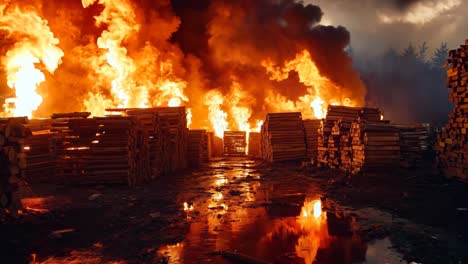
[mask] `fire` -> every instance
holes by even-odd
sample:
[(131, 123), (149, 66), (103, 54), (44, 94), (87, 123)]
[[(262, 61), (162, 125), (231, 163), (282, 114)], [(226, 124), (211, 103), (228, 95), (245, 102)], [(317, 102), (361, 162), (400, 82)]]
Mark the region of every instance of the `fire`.
[(285, 62), (283, 67), (276, 66), (271, 60), (264, 60), (262, 63), (270, 77), (270, 80), (279, 81), (286, 80), (289, 76), (290, 72), (294, 71), (298, 74), (300, 82), (304, 84), (307, 88), (307, 94), (298, 98), (296, 101), (287, 100), (281, 95), (274, 93), (269, 95), (268, 102), (281, 110), (292, 111), (301, 111), (305, 118), (316, 118), (321, 119), (325, 117), (328, 105), (335, 104), (349, 106), (355, 106), (355, 104), (351, 99), (335, 92), (340, 90), (340, 87), (324, 76), (321, 75), (319, 70), (315, 63), (312, 59), (311, 55), (306, 49), (297, 54), (295, 59)]
[(36, 89), (45, 79), (44, 73), (38, 68), (38, 64), (43, 64), (48, 72), (53, 73), (61, 62), (61, 59), (64, 54), (62, 50), (57, 47), (59, 40), (55, 38), (48, 25), (48, 21), (43, 19), (32, 9), (23, 10), (16, 6), (7, 8), (6, 5), (0, 5), (0, 29), (9, 33), (8, 37), (15, 39), (13, 47), (8, 51), (3, 59), (4, 66), (7, 76), (7, 84), (10, 88), (15, 90), (15, 98), (7, 98), (4, 107), (6, 114), (10, 116), (27, 116), (31, 118), (33, 112), (42, 104), (42, 97), (37, 93)]
[(224, 102), (224, 97), (218, 90), (212, 90), (206, 94), (204, 99), (204, 103), (208, 106), (209, 114), (209, 119), (211, 123), (216, 136), (222, 138), (224, 134), (228, 127), (227, 117), (227, 113), (222, 110), (221, 107)]

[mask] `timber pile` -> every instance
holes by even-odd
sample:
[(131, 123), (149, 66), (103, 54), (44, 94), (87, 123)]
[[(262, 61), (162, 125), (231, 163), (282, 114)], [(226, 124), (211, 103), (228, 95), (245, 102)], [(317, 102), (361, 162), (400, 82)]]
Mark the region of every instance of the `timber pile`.
[(157, 111), (160, 117), (162, 130), (168, 131), (169, 137), (169, 144), (171, 156), (170, 162), (171, 166), (171, 171), (176, 172), (181, 171), (187, 168), (187, 145), (188, 131), (187, 126), (186, 111), (185, 107), (157, 107)]
[(244, 131), (226, 131), (224, 132), (223, 143), (224, 153), (225, 155), (236, 156), (241, 155), (241, 156), (246, 154), (246, 148), (247, 144), (246, 139), (246, 132)]
[(28, 129), (24, 126), (28, 121), (27, 117), (19, 117), (15, 118), (4, 118), (0, 119), (0, 203), (0, 216), (9, 213), (17, 217), (18, 212), (22, 207), (19, 195), (19, 187), (21, 180), (24, 176), (24, 171), (26, 164), (24, 149), (24, 140), (30, 133)]
[(306, 158), (309, 160), (315, 160), (317, 159), (318, 151), (318, 143), (319, 131), (321, 124), (321, 120), (314, 120), (306, 119), (308, 120), (303, 120), (304, 126), (305, 135), (306, 151)]
[(50, 132), (52, 123), (52, 119), (32, 119), (25, 126), (33, 133), (25, 139), (25, 145), (26, 161), (27, 165), (25, 171), (25, 178), (30, 182), (49, 182), (55, 180), (54, 173), (55, 165), (55, 161), (50, 150), (50, 141), (54, 133)]
[(223, 156), (223, 142), (222, 138), (218, 137), (213, 133), (215, 132), (208, 132), (209, 141), (211, 146), (211, 153), (210, 158), (215, 157), (219, 157)]
[(317, 145), (318, 145), (317, 150), (317, 159), (315, 160), (311, 160), (312, 164), (316, 164), (318, 167), (322, 167), (326, 165), (328, 162), (328, 136), (329, 136), (331, 132), (331, 127), (329, 130), (325, 125), (325, 120), (321, 120), (321, 122), (318, 130)]
[(304, 160), (306, 153), (306, 148), (305, 141), (304, 128), (301, 112), (294, 112), (290, 113), (268, 113), (266, 119), (262, 126), (261, 135), (261, 154), (263, 159), (269, 162), (277, 162), (295, 160)]
[(350, 133), (352, 140), (352, 154), (351, 173), (356, 174), (362, 172), (377, 172), (389, 170), (399, 167), (400, 161), (400, 143), (399, 132), (396, 127), (386, 122), (359, 122), (353, 123)]
[(468, 115), (468, 38), (463, 46), (462, 44), (458, 49), (449, 51), (447, 78), (447, 84), (450, 91), (448, 99), (454, 103), (454, 107), (447, 124), (437, 136), (437, 147), (436, 145), (438, 167), (449, 177), (457, 177), (464, 180), (468, 180), (468, 133), (467, 135), (468, 123), (467, 117)]
[(254, 157), (260, 157), (260, 134), (259, 132), (250, 132), (249, 134), (248, 151), (248, 155)]
[(202, 164), (208, 162), (208, 148), (207, 135), (206, 130), (188, 130), (188, 148), (187, 155), (188, 165), (193, 168), (197, 168)]
[(430, 150), (432, 145), (432, 130), (430, 124), (424, 123), (426, 124), (396, 124), (395, 127), (399, 128), (400, 136), (400, 140), (401, 162), (402, 167), (408, 167), (406, 168), (417, 166), (423, 160), (426, 155)]
[(148, 178), (148, 163), (141, 160), (145, 156), (139, 148), (145, 141), (146, 137), (139, 133), (137, 119), (133, 117), (114, 116), (88, 119), (77, 115), (60, 115), (60, 118), (55, 118), (52, 129), (58, 132), (52, 139), (52, 149), (57, 161), (56, 175), (71, 184), (109, 184), (114, 183), (121, 184), (126, 183), (130, 186), (135, 186)]

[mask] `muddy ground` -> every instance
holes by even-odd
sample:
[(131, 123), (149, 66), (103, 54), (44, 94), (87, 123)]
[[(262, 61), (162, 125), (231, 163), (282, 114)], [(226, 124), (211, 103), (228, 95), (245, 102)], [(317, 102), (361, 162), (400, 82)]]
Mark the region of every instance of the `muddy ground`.
[[(297, 164), (270, 165), (251, 159), (236, 158), (215, 160), (205, 167), (134, 189), (121, 186), (87, 186), (75, 187), (40, 184), (31, 185), (24, 189), (26, 209), (20, 219), (5, 219), (0, 225), (0, 263), (242, 263), (241, 258), (271, 263), (464, 263), (468, 262), (468, 185), (454, 180), (446, 179), (437, 174), (430, 163), (418, 169), (396, 171), (378, 175), (363, 175), (350, 178), (338, 172), (304, 168)], [(321, 201), (322, 212), (308, 210)]]

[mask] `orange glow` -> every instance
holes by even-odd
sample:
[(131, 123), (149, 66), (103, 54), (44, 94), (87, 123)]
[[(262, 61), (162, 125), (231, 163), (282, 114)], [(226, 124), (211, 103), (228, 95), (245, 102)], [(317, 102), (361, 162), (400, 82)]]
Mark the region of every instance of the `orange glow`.
[(186, 202), (184, 202), (183, 207), (184, 207), (184, 211), (193, 211), (194, 209), (193, 205), (188, 206), (190, 205)]
[(45, 81), (45, 75), (38, 67), (39, 63), (43, 65), (43, 69), (53, 73), (61, 62), (61, 59), (64, 54), (62, 50), (57, 47), (59, 40), (55, 38), (48, 25), (48, 22), (40, 17), (33, 9), (23, 10), (17, 7), (8, 7), (5, 5), (0, 5), (0, 29), (9, 33), (8, 37), (21, 36), (15, 43), (11, 49), (7, 51), (6, 55), (2, 60), (6, 71), (8, 87), (15, 90), (15, 98), (6, 98), (4, 108), (6, 116), (24, 116), (33, 117), (33, 112), (41, 105), (43, 98), (35, 91), (41, 83)]
[(220, 91), (212, 90), (206, 94), (204, 98), (204, 103), (208, 106), (209, 114), (209, 120), (215, 133), (216, 137), (222, 138), (224, 134), (228, 127), (227, 117), (227, 113), (222, 110), (221, 107), (224, 102), (224, 98)]
[(270, 77), (270, 80), (281, 81), (286, 80), (289, 76), (290, 72), (294, 71), (298, 74), (300, 82), (307, 87), (307, 94), (301, 96), (295, 101), (288, 100), (283, 96), (277, 93), (271, 93), (266, 100), (271, 106), (279, 111), (301, 111), (304, 118), (316, 118), (321, 119), (325, 117), (328, 106), (334, 104), (348, 106), (357, 106), (355, 101), (336, 92), (340, 87), (327, 78), (321, 75), (315, 63), (312, 59), (311, 54), (306, 50), (297, 54), (295, 59), (285, 62), (283, 67), (276, 66), (271, 60), (264, 60), (262, 63)]

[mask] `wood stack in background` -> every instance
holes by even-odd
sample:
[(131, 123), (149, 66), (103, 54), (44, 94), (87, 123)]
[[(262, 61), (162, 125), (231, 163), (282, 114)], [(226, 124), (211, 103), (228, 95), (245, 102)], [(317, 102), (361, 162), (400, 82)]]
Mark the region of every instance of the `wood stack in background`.
[(208, 162), (208, 150), (207, 135), (206, 130), (188, 130), (188, 149), (187, 153), (188, 165), (193, 168), (197, 168), (204, 163)]
[(304, 129), (301, 112), (293, 112), (291, 113), (268, 113), (266, 119), (262, 126), (261, 135), (261, 154), (263, 159), (270, 162), (277, 162), (295, 160), (303, 160), (306, 156), (306, 151)]
[(357, 122), (352, 124), (352, 127), (350, 133), (352, 140), (352, 156), (351, 173), (356, 174), (362, 172), (385, 172), (399, 167), (400, 163), (400, 141), (399, 132), (397, 128), (387, 122)]
[(21, 180), (24, 176), (24, 170), (26, 167), (26, 157), (24, 151), (25, 138), (30, 134), (29, 130), (24, 126), (28, 121), (27, 117), (18, 117), (16, 118), (4, 118), (0, 119), (0, 203), (0, 216), (6, 213), (10, 213), (15, 216), (22, 207), (19, 195), (19, 189)]
[(179, 172), (187, 168), (187, 144), (188, 132), (186, 115), (186, 111), (185, 107), (156, 107), (160, 117), (162, 130), (168, 131), (170, 137), (168, 141), (170, 143), (171, 155), (171, 172)]
[(328, 163), (328, 138), (331, 132), (331, 127), (327, 126), (325, 120), (321, 120), (321, 122), (318, 130), (317, 145), (318, 145), (317, 150), (317, 159), (315, 160), (311, 160), (311, 162), (319, 167), (323, 167), (327, 165)]
[(467, 137), (468, 121), (467, 119), (468, 113), (468, 40), (467, 38), (465, 45), (461, 45), (458, 49), (449, 51), (447, 78), (447, 85), (450, 90), (448, 99), (454, 103), (453, 111), (450, 113), (448, 123), (437, 136), (437, 143), (436, 147), (438, 167), (449, 177), (457, 177), (463, 180), (468, 180), (468, 135)]
[(25, 171), (25, 178), (29, 182), (55, 182), (54, 172), (55, 166), (55, 161), (50, 150), (50, 141), (54, 133), (50, 131), (52, 123), (52, 119), (32, 119), (25, 126), (31, 131), (31, 135), (25, 139), (25, 145), (26, 161), (27, 165)]
[(223, 156), (223, 139), (215, 135), (214, 132), (207, 132), (211, 148), (211, 153), (210, 158)]
[(242, 156), (246, 154), (247, 141), (246, 140), (246, 132), (244, 131), (226, 131), (224, 132), (223, 143), (224, 155), (235, 156)]
[(407, 168), (414, 167), (420, 164), (422, 160), (426, 157), (431, 150), (432, 146), (432, 129), (430, 124), (425, 123), (423, 124), (395, 124), (395, 127), (399, 129), (400, 137), (401, 166)]
[(306, 157), (307, 159), (312, 161), (317, 159), (318, 151), (318, 139), (319, 131), (321, 124), (321, 120), (318, 119), (314, 120), (306, 119), (308, 120), (303, 120), (304, 126), (305, 135), (306, 151)]
[(250, 132), (249, 134), (248, 151), (248, 155), (254, 157), (260, 157), (260, 133), (258, 132)]

